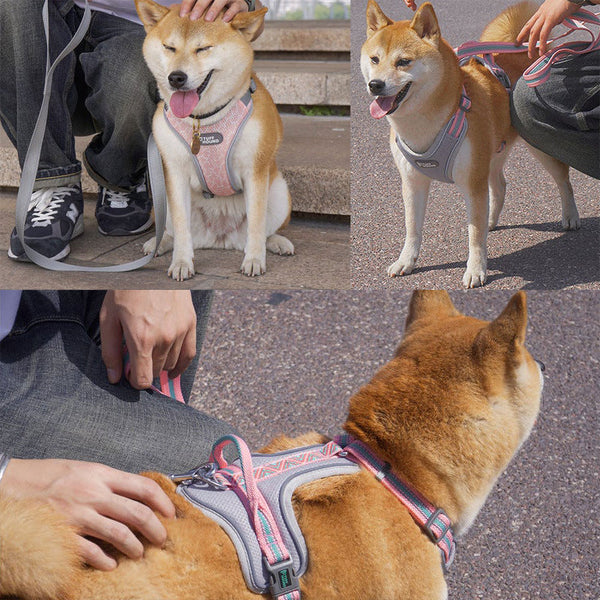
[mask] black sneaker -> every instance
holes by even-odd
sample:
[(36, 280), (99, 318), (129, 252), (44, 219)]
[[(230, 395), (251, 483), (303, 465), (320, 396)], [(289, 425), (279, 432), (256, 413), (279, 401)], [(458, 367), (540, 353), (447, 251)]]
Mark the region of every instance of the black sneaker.
[(104, 235), (122, 236), (140, 233), (150, 228), (153, 223), (152, 210), (152, 204), (145, 184), (140, 184), (136, 189), (128, 192), (118, 192), (99, 186), (98, 200), (95, 213), (100, 233)]
[[(84, 226), (83, 217), (83, 195), (79, 184), (67, 186), (48, 188), (35, 191), (32, 195), (25, 223), (24, 235), (26, 243), (33, 249), (52, 260), (59, 260), (67, 256), (70, 251), (70, 241), (83, 233)], [(19, 239), (15, 228), (11, 234), (8, 256), (13, 259), (24, 261), (29, 260)]]

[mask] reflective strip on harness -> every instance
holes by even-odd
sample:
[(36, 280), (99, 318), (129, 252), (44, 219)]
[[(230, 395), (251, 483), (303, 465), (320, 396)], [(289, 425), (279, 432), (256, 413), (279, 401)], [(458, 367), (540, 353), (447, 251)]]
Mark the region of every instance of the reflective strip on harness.
[(165, 102), (164, 109), (164, 115), (167, 122), (180, 139), (186, 146), (193, 157), (199, 179), (206, 196), (230, 196), (241, 191), (241, 182), (233, 175), (232, 161), (233, 151), (241, 133), (253, 109), (252, 95), (250, 89), (221, 119), (210, 125), (205, 125), (199, 120), (199, 137), (200, 143), (198, 153), (194, 154), (191, 149), (197, 123), (195, 118), (187, 117), (182, 119), (175, 116)]
[(396, 144), (408, 162), (416, 169), (430, 178), (447, 183), (453, 183), (453, 168), (456, 156), (468, 129), (468, 123), (466, 119), (466, 112), (471, 108), (471, 102), (463, 87), (463, 91), (458, 109), (437, 136), (428, 150), (423, 153), (416, 153), (396, 134)]

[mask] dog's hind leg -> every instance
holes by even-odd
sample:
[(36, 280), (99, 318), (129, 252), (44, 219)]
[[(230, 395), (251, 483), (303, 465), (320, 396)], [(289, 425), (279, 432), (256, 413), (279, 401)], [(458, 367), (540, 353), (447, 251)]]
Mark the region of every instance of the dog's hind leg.
[(496, 155), (492, 161), (490, 168), (490, 175), (488, 180), (489, 194), (489, 207), (488, 230), (492, 230), (496, 228), (504, 204), (506, 189), (506, 182), (503, 169), (508, 149), (504, 149), (500, 154)]
[(574, 198), (573, 190), (569, 178), (569, 166), (526, 143), (528, 148), (533, 155), (537, 159), (553, 178), (558, 188), (562, 204), (562, 227), (566, 230), (574, 230), (580, 228), (580, 219)]
[(273, 180), (270, 186), (269, 191), (267, 213), (267, 223), (266, 230), (267, 234), (266, 247), (270, 252), (281, 255), (294, 255), (294, 247), (291, 241), (276, 232), (281, 228), (286, 226), (289, 221), (291, 209), (291, 202), (288, 188), (286, 182), (278, 171), (276, 176)]
[[(157, 256), (160, 256), (173, 249), (173, 238), (170, 234), (165, 232), (163, 236), (160, 244), (158, 249)], [(156, 237), (153, 237), (143, 244), (143, 250), (144, 254), (153, 254), (155, 250), (156, 246)]]

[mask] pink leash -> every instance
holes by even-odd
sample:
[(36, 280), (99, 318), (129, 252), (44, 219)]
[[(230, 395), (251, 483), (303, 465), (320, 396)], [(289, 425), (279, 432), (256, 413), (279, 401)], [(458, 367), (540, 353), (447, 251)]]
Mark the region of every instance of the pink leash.
[[(530, 87), (535, 87), (546, 81), (550, 75), (550, 68), (554, 63), (571, 55), (579, 55), (600, 49), (600, 31), (595, 35), (586, 23), (600, 27), (600, 19), (595, 13), (581, 9), (562, 22), (569, 30), (549, 42), (555, 42), (577, 31), (588, 33), (592, 40), (584, 46), (585, 42), (567, 42), (549, 50), (537, 60), (524, 72), (523, 77)], [(473, 42), (467, 42), (456, 48), (455, 52), (460, 60), (479, 55), (489, 55), (493, 64), (492, 54), (515, 53), (520, 53), (527, 50), (527, 44), (518, 45), (510, 42)]]
[[(182, 393), (181, 387), (180, 376), (173, 379), (169, 379), (168, 372), (163, 370), (160, 374), (160, 389), (153, 385), (151, 387), (152, 390), (158, 392), (164, 396), (169, 397), (177, 401), (185, 404), (185, 400)], [(125, 376), (128, 377), (131, 371), (131, 367), (129, 353), (127, 347), (124, 342), (123, 347), (123, 364)]]

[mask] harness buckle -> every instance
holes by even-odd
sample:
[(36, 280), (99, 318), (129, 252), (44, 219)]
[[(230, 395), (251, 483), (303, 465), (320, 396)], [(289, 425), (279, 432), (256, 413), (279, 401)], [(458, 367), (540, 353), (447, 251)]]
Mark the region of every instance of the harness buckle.
[(440, 515), (445, 515), (449, 523), (451, 522), (443, 509), (439, 508), (433, 512), (426, 522), (422, 527), (425, 532), (428, 536), (436, 545), (440, 543), (444, 538), (447, 534), (450, 529), (450, 525), (445, 523), (441, 520), (441, 526), (439, 525), (441, 532), (438, 537), (432, 529), (432, 526), (436, 520)]
[(273, 598), (276, 599), (285, 594), (291, 593), (295, 591), (300, 591), (299, 580), (294, 570), (292, 557), (273, 564), (269, 563), (264, 555), (263, 560), (265, 567), (268, 571), (270, 584), (269, 590)]
[(228, 489), (228, 486), (220, 482), (214, 477), (217, 472), (217, 464), (208, 462), (182, 474), (169, 474), (168, 477), (176, 484), (188, 485), (199, 482), (203, 482), (219, 490), (223, 490)]

